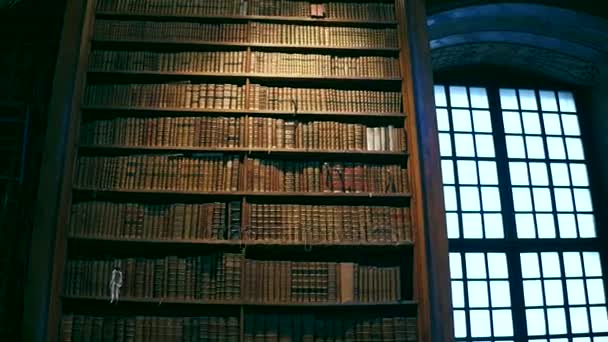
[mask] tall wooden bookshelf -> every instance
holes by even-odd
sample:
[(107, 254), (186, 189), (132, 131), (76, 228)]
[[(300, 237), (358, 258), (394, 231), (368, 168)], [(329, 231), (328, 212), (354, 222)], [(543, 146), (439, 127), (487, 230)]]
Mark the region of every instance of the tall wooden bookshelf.
[[(82, 5), (80, 53), (73, 92), (74, 105), (63, 177), (69, 190), (58, 209), (61, 220), (57, 228), (48, 325), (49, 340), (78, 341), (94, 335), (109, 341), (259, 341), (263, 340), (300, 341), (414, 341), (427, 339), (426, 314), (419, 300), (425, 261), (417, 242), (421, 239), (419, 168), (412, 115), (410, 61), (403, 2), (252, 0), (207, 1), (181, 0), (89, 0)], [(125, 278), (118, 304), (109, 304), (109, 277), (114, 266), (119, 266)]]

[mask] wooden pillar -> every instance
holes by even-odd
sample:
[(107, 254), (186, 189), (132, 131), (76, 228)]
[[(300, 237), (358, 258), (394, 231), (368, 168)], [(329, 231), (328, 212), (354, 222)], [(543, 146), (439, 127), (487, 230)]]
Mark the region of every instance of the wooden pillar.
[(40, 178), (36, 206), (33, 210), (34, 222), (30, 255), (24, 292), (24, 307), (22, 329), (22, 341), (36, 342), (57, 340), (59, 323), (61, 314), (60, 297), (62, 289), (61, 276), (65, 260), (66, 246), (65, 234), (71, 194), (71, 178), (73, 167), (81, 94), (85, 76), (82, 61), (88, 54), (89, 29), (92, 17), (86, 13), (91, 11), (94, 1), (80, 0), (68, 0), (66, 7), (50, 102), (48, 108), (47, 125), (44, 151), (40, 172)]
[(412, 193), (414, 200), (412, 204), (413, 223), (416, 228), (415, 278), (416, 292), (418, 303), (419, 341), (445, 342), (453, 340), (453, 328), (449, 270), (448, 247), (443, 196), (443, 189), (433, 89), (433, 81), (424, 0), (403, 0), (404, 5), (399, 14), (402, 18), (402, 26), (405, 30), (402, 49), (402, 68), (404, 75), (404, 107), (410, 129), (410, 164), (412, 179)]

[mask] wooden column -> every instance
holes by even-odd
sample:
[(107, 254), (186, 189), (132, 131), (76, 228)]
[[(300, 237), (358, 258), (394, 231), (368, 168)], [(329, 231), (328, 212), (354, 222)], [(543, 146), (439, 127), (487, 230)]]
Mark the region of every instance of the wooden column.
[(61, 314), (60, 299), (62, 288), (61, 279), (66, 253), (66, 244), (65, 235), (71, 192), (71, 185), (81, 96), (84, 83), (84, 62), (88, 54), (89, 30), (92, 18), (90, 14), (95, 1), (79, 0), (68, 0), (65, 13), (50, 103), (48, 109), (48, 118), (43, 158), (41, 163), (40, 178), (36, 207), (33, 211), (34, 219), (31, 249), (24, 292), (24, 307), (22, 329), (22, 342), (57, 341), (59, 323)]
[(404, 109), (408, 119), (410, 156), (409, 164), (412, 180), (412, 206), (413, 222), (415, 229), (415, 260), (414, 271), (418, 312), (419, 341), (445, 342), (453, 340), (453, 328), (450, 286), (448, 251), (443, 195), (443, 190), (436, 118), (434, 100), (432, 70), (426, 20), (425, 6), (423, 0), (403, 0), (403, 5), (398, 8), (402, 29), (402, 65), (403, 75)]

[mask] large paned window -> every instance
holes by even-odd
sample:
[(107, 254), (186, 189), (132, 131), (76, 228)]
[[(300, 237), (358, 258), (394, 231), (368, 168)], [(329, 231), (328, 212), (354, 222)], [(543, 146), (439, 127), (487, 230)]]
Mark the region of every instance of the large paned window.
[(548, 90), (435, 85), (435, 95), (448, 237), (450, 241), (450, 269), (454, 319), (454, 333), (457, 341), (608, 342), (608, 317), (605, 282), (598, 245), (590, 242), (598, 242), (587, 167), (575, 101), (572, 92)]

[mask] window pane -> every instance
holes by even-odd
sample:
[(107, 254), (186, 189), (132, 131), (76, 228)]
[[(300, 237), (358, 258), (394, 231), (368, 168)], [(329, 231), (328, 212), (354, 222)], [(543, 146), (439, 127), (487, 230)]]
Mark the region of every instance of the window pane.
[(587, 312), (586, 308), (582, 307), (578, 307), (576, 308), (570, 308), (570, 317), (572, 332), (575, 333), (588, 333), (589, 331), (588, 319)]
[(526, 136), (526, 143), (528, 158), (533, 159), (541, 159), (545, 158), (544, 146), (543, 141), (541, 137), (533, 136)]
[(535, 233), (535, 229), (534, 218), (532, 214), (516, 214), (516, 224), (517, 234), (518, 238), (523, 239), (534, 238), (536, 237)]
[(562, 286), (562, 280), (544, 280), (544, 286), (546, 302), (546, 306), (556, 306), (564, 304), (564, 296)]
[(450, 86), (449, 88), (450, 96), (450, 100), (451, 106), (456, 107), (469, 107), (469, 103), (467, 94), (466, 87), (456, 86)]
[(487, 185), (498, 185), (498, 179), (496, 167), (496, 162), (492, 161), (479, 161), (478, 163), (480, 182), (480, 184)]
[(484, 134), (477, 134), (475, 135), (477, 154), (478, 157), (494, 157), (495, 153), (494, 144), (492, 135)]
[(528, 172), (527, 163), (523, 162), (509, 162), (510, 176), (512, 185), (529, 185), (528, 176)]
[(504, 253), (488, 253), (487, 256), (488, 260), (488, 264), (489, 274), (490, 279), (508, 279), (508, 272), (506, 256)]
[(559, 259), (557, 252), (542, 252), (541, 255), (541, 260), (543, 276), (544, 278), (559, 277), (561, 276), (561, 273)]
[(448, 238), (452, 239), (456, 239), (460, 237), (459, 229), (458, 216), (456, 213), (446, 213), (446, 221)]
[(540, 280), (524, 280), (524, 301), (527, 307), (534, 306), (543, 306), (543, 292)]
[(437, 117), (438, 131), (449, 131), (450, 129), (450, 125), (449, 121), (448, 112), (446, 109), (440, 108), (436, 108)]
[(451, 278), (454, 279), (462, 279), (463, 277), (461, 258), (461, 257), (460, 253), (449, 253), (450, 273)]
[(500, 211), (501, 209), (500, 197), (498, 187), (482, 187), (481, 190), (483, 210), (486, 211)]
[(499, 90), (500, 96), (501, 108), (504, 109), (515, 109), (515, 110), (519, 109), (518, 102), (515, 90), (513, 89), (501, 89)]
[(523, 140), (522, 136), (506, 136), (506, 140), (507, 152), (509, 158), (526, 158)]
[(555, 188), (554, 191), (556, 206), (556, 210), (562, 212), (570, 212), (574, 211), (572, 200), (572, 196), (571, 192), (569, 188)]
[(471, 107), (476, 108), (488, 108), (488, 104), (486, 90), (485, 88), (471, 87), (469, 90), (471, 101)]
[(534, 207), (536, 211), (551, 211), (553, 210), (552, 206), (550, 193), (548, 188), (533, 188), (534, 203)]
[(481, 218), (481, 214), (462, 214), (463, 226), (463, 231), (464, 238), (475, 238), (479, 239), (483, 238), (483, 232)]
[(598, 252), (583, 252), (583, 261), (584, 265), (585, 273), (587, 277), (601, 277), (602, 275), (601, 266)]
[(475, 156), (475, 152), (474, 147), (472, 134), (454, 134), (456, 149), (456, 155), (462, 157), (471, 157)]
[(464, 286), (462, 281), (453, 281), (451, 282), (452, 286), (452, 295), (453, 307), (456, 308), (463, 308), (464, 306)]
[(452, 148), (451, 143), (450, 134), (446, 133), (439, 133), (439, 139), (440, 155), (443, 156), (451, 156), (452, 154)]
[(543, 116), (543, 120), (544, 124), (545, 134), (550, 135), (561, 135), (562, 133), (560, 121), (560, 118), (558, 114), (550, 114), (544, 113)]
[(513, 328), (512, 321), (511, 310), (493, 310), (493, 320), (494, 336), (498, 337), (507, 336), (513, 336)]
[(573, 96), (571, 92), (561, 91), (559, 93), (558, 91), (559, 104), (561, 112), (576, 112), (576, 108)]
[(574, 186), (589, 186), (588, 176), (586, 166), (583, 164), (576, 164), (572, 163), (574, 164), (570, 164), (570, 169), (572, 178), (572, 182)]
[(487, 277), (486, 275), (485, 258), (483, 253), (465, 253), (465, 261), (466, 265), (467, 275), (469, 279), (482, 279)]
[(553, 215), (551, 214), (535, 214), (536, 218), (538, 230), (538, 238), (555, 238), (556, 234)]
[(454, 131), (465, 132), (472, 132), (472, 127), (470, 111), (465, 109), (452, 109), (452, 117), (453, 121)]
[(444, 186), (444, 197), (445, 209), (449, 211), (453, 211), (457, 210), (457, 203), (456, 196), (455, 187), (451, 186)]
[(589, 304), (606, 304), (605, 295), (605, 291), (603, 281), (602, 279), (586, 279), (587, 288), (587, 292), (589, 297)]
[(518, 112), (514, 112), (506, 111), (504, 112), (503, 113), (503, 123), (505, 131), (505, 133), (513, 133), (517, 134), (522, 133), (522, 129), (521, 125), (520, 116)]
[(560, 137), (547, 137), (547, 144), (549, 156), (549, 158), (554, 159), (566, 159), (566, 154), (564, 146), (564, 140)]
[(578, 222), (579, 234), (581, 238), (592, 238), (596, 237), (596, 232), (595, 227), (594, 216), (591, 214), (578, 214), (577, 217)]
[(499, 213), (485, 213), (484, 215), (485, 237), (491, 239), (500, 238), (504, 238), (503, 226), (502, 221), (502, 215)]
[(563, 255), (564, 264), (565, 272), (566, 277), (582, 277), (583, 275), (581, 257), (579, 252), (564, 252)]
[(591, 307), (590, 310), (592, 324), (592, 328), (593, 332), (597, 333), (602, 332), (608, 332), (608, 317), (606, 307)]
[(468, 294), (469, 306), (473, 308), (485, 308), (489, 307), (489, 302), (487, 286), (487, 281), (467, 281), (468, 290)]
[(544, 111), (549, 111), (556, 112), (558, 111), (556, 99), (555, 94), (555, 92), (551, 91), (541, 91), (543, 90), (539, 91), (539, 92), (541, 104), (541, 109)]
[(548, 186), (549, 184), (546, 164), (542, 163), (532, 162), (534, 163), (529, 163), (529, 167), (530, 171), (532, 185), (541, 186)]
[(591, 200), (590, 193), (588, 189), (573, 189), (576, 207), (576, 210), (580, 212), (588, 212), (592, 211), (592, 205)]
[(584, 284), (582, 279), (569, 279), (566, 281), (568, 297), (568, 301), (569, 305), (582, 305), (586, 304)]
[(458, 180), (460, 184), (469, 184), (473, 185), (478, 184), (477, 175), (477, 166), (475, 161), (462, 160), (458, 160), (457, 163), (458, 176)]
[(521, 109), (524, 110), (536, 110), (537, 108), (536, 96), (533, 90), (529, 90), (521, 89), (518, 91), (519, 93)]
[(541, 133), (541, 129), (539, 117), (538, 113), (534, 112), (523, 112), (522, 115), (524, 130), (525, 134), (536, 134), (540, 135)]
[(470, 310), (471, 332), (471, 337), (490, 337), (491, 333), (490, 319), (489, 310)]
[(573, 214), (558, 214), (558, 225), (560, 233), (560, 238), (577, 238), (577, 232), (576, 227), (575, 218)]
[(552, 181), (554, 186), (569, 186), (570, 183), (567, 164), (563, 163), (551, 163), (551, 167)]
[(528, 188), (513, 188), (512, 191), (513, 195), (514, 207), (515, 211), (532, 211), (532, 205), (530, 191)]
[(583, 148), (581, 143), (581, 139), (579, 138), (567, 138), (565, 139), (566, 143), (566, 147), (569, 160), (583, 160), (584, 158)]
[(562, 308), (547, 309), (547, 317), (549, 325), (549, 334), (563, 334), (567, 333), (566, 327), (566, 323), (565, 310)]
[(454, 329), (455, 337), (466, 337), (467, 335), (466, 331), (467, 327), (467, 325), (465, 313), (463, 310), (454, 310)]
[(540, 278), (540, 270), (539, 268), (538, 257), (536, 253), (523, 253), (520, 255), (522, 270), (522, 278)]
[(580, 136), (580, 130), (577, 116), (575, 115), (562, 114), (561, 116), (564, 129), (564, 133), (565, 135), (574, 136)]
[(508, 281), (491, 281), (490, 283), (491, 303), (494, 308), (500, 307), (510, 307), (511, 304), (510, 299), (510, 287)]
[(490, 115), (489, 111), (481, 110), (473, 110), (472, 112), (473, 116), (474, 126), (475, 131), (481, 133), (485, 132), (486, 133), (492, 133), (492, 127), (491, 122)]
[(446, 184), (453, 184), (455, 183), (454, 172), (453, 162), (450, 160), (442, 160), (441, 163), (442, 173), (443, 183)]
[(545, 335), (545, 322), (544, 313), (542, 309), (526, 309), (526, 316), (528, 335)]
[(445, 93), (444, 86), (440, 85), (435, 85), (434, 88), (434, 92), (435, 102), (436, 106), (443, 107), (447, 106), (447, 103)]
[(463, 211), (480, 211), (480, 203), (479, 192), (477, 187), (460, 187), (460, 201), (461, 207)]

